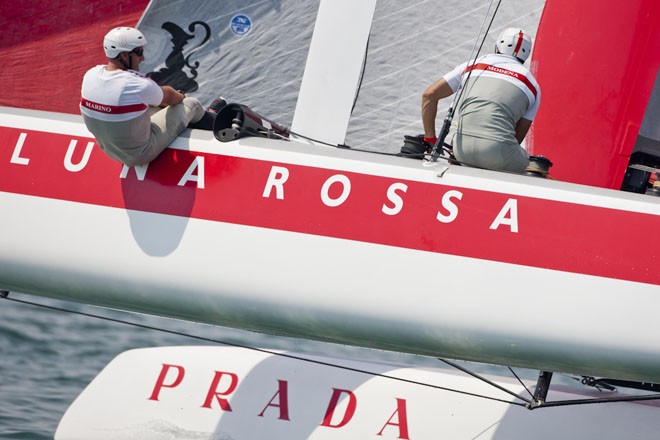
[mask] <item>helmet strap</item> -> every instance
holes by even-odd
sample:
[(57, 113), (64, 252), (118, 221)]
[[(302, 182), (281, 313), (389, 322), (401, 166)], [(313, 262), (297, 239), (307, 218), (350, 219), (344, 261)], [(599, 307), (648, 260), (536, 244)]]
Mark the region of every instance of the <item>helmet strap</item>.
[[(121, 58), (121, 54), (119, 54), (116, 58), (121, 64), (124, 68), (124, 70), (128, 70), (130, 69), (130, 65), (127, 65), (125, 61)], [(129, 55), (129, 61), (130, 59), (130, 53)]]

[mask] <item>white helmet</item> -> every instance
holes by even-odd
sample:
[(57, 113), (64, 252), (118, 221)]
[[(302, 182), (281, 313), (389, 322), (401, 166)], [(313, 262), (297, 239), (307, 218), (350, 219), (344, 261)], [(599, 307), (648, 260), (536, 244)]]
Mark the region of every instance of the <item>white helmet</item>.
[(501, 33), (496, 42), (496, 51), (499, 53), (511, 55), (523, 62), (528, 58), (531, 52), (532, 44), (531, 37), (520, 28), (507, 28)]
[(136, 48), (146, 45), (147, 41), (143, 34), (137, 29), (129, 27), (117, 27), (107, 33), (104, 38), (103, 44), (105, 53), (108, 58), (116, 58), (121, 52), (129, 52)]

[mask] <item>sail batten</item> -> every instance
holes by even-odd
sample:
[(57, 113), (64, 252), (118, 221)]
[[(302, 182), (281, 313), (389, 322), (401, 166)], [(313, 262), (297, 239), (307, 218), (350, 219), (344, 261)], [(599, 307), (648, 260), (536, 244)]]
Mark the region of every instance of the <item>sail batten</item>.
[(373, 15), (377, 0), (356, 2), (349, 0), (322, 0), (312, 39), (292, 125), (294, 131), (308, 137), (335, 145), (343, 144), (357, 91)]

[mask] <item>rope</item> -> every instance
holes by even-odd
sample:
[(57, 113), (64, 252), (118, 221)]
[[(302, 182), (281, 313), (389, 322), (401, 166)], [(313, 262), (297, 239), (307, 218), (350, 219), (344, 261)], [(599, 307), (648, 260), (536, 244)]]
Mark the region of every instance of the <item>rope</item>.
[[(462, 96), (464, 89), (463, 85), (467, 83), (471, 76), (473, 69), (470, 69), (465, 80), (460, 82), (458, 91), (454, 95), (454, 97), (444, 120), (440, 135), (433, 147), (432, 160), (436, 161), (439, 155), (439, 146), (443, 145), (449, 132), (450, 126), (453, 119), (456, 108)], [(478, 39), (475, 40), (475, 43), (468, 59), (467, 64), (474, 63), (478, 57), (485, 42), (486, 38), (501, 4), (501, 0), (499, 0), (486, 30), (483, 34), (478, 50), (474, 53)], [(491, 1), (485, 15), (478, 35), (481, 34), (494, 0)]]
[(354, 372), (366, 375), (425, 387), (438, 390), (446, 391), (469, 396), (520, 406), (526, 406), (520, 403), (450, 388), (418, 381), (398, 377), (357, 368), (350, 367), (274, 351), (226, 341), (161, 328), (128, 321), (54, 306), (23, 300), (8, 297), (8, 292), (4, 291), (0, 291), (0, 299), (5, 299), (9, 301), (39, 307), (51, 310), (79, 315), (111, 322), (135, 327), (189, 338), (253, 351), (318, 365)]
[(528, 404), (532, 404), (531, 400), (521, 396), (493, 382), (488, 379), (473, 372), (455, 363), (442, 358), (437, 358), (441, 361), (469, 375), (478, 379), (483, 382), (488, 384), (506, 393), (511, 395), (516, 398), (522, 400)]
[[(0, 299), (5, 299), (9, 301), (56, 311), (78, 315), (130, 326), (189, 338), (258, 352), (304, 362), (381, 378), (459, 394), (528, 408), (533, 409), (603, 403), (644, 401), (651, 400), (660, 400), (660, 393), (656, 394), (637, 396), (584, 399), (577, 399), (549, 402), (539, 404), (521, 396), (453, 362), (441, 358), (437, 359), (477, 379), (518, 399), (523, 400), (526, 404), (441, 386), (370, 371), (307, 358), (303, 357), (221, 340), (166, 329), (103, 316), (9, 297), (9, 291), (0, 290)], [(532, 397), (534, 396), (510, 367), (508, 368)]]
[(534, 398), (534, 395), (533, 394), (529, 389), (522, 381), (520, 378), (514, 371), (511, 367), (507, 367), (512, 374), (525, 389), (532, 399)]

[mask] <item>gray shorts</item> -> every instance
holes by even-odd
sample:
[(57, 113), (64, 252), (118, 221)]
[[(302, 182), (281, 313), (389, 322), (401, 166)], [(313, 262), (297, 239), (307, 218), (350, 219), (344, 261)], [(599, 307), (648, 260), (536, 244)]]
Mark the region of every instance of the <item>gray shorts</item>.
[(480, 138), (462, 134), (456, 134), (454, 141), (454, 152), (456, 159), (465, 164), (487, 169), (523, 173), (529, 163), (529, 156), (525, 149), (515, 142), (509, 143)]

